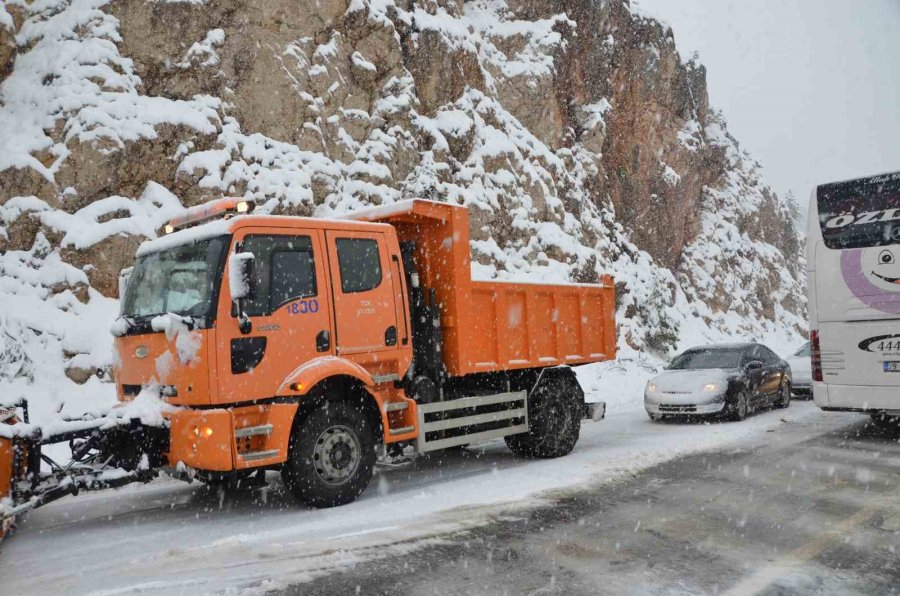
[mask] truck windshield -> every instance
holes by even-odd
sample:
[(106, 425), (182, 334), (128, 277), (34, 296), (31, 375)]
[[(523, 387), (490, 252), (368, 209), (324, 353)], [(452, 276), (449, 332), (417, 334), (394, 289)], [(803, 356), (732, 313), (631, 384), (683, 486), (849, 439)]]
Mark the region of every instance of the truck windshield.
[(129, 282), (121, 315), (127, 317), (146, 317), (168, 313), (194, 317), (203, 317), (209, 315), (220, 270), (222, 266), (222, 255), (229, 239), (224, 236), (200, 241), (145, 255), (137, 260), (133, 273)]
[(739, 368), (743, 352), (739, 349), (699, 349), (687, 351), (674, 359), (669, 368), (673, 370), (702, 369), (726, 369)]

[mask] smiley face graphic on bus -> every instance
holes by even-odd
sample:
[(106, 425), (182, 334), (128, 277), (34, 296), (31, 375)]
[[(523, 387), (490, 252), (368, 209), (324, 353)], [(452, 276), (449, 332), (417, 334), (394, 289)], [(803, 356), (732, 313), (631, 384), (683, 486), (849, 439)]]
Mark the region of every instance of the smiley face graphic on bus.
[(863, 273), (868, 281), (881, 290), (888, 292), (900, 292), (900, 246), (868, 248), (864, 250), (861, 261)]
[(871, 309), (900, 316), (900, 244), (844, 250), (840, 256), (841, 271), (847, 287), (853, 296)]

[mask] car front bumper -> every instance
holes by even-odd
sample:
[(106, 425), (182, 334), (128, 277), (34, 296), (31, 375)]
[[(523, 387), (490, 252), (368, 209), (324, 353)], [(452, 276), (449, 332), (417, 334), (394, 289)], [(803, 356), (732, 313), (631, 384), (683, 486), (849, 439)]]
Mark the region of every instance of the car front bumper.
[(711, 403), (699, 404), (680, 404), (655, 403), (645, 401), (645, 409), (648, 414), (659, 415), (704, 415), (721, 413), (725, 407), (725, 401)]

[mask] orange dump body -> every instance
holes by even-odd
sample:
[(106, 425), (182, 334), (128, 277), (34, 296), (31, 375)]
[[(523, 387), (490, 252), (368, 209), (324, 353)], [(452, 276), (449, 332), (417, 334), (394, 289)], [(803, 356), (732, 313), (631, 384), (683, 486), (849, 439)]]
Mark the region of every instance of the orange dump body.
[(604, 276), (601, 284), (546, 284), (472, 280), (468, 212), (464, 207), (426, 201), (414, 200), (381, 208), (376, 208), (353, 215), (354, 219), (389, 223), (396, 229), (400, 242), (412, 241), (416, 243), (416, 264), (423, 288), (434, 289), (441, 311), (444, 359), (448, 373), (453, 376), (496, 371), (582, 364), (613, 359), (616, 354), (614, 285), (611, 276)]

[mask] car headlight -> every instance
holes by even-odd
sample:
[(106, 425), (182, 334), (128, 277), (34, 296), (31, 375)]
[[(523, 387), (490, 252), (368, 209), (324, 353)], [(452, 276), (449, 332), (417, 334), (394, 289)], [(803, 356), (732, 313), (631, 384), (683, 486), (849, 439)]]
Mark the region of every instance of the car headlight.
[(652, 393), (656, 392), (657, 386), (656, 384), (652, 383), (648, 383), (646, 388), (646, 392), (648, 393)]
[(703, 392), (710, 393), (718, 391), (720, 388), (718, 384), (716, 383), (710, 383), (703, 386)]

